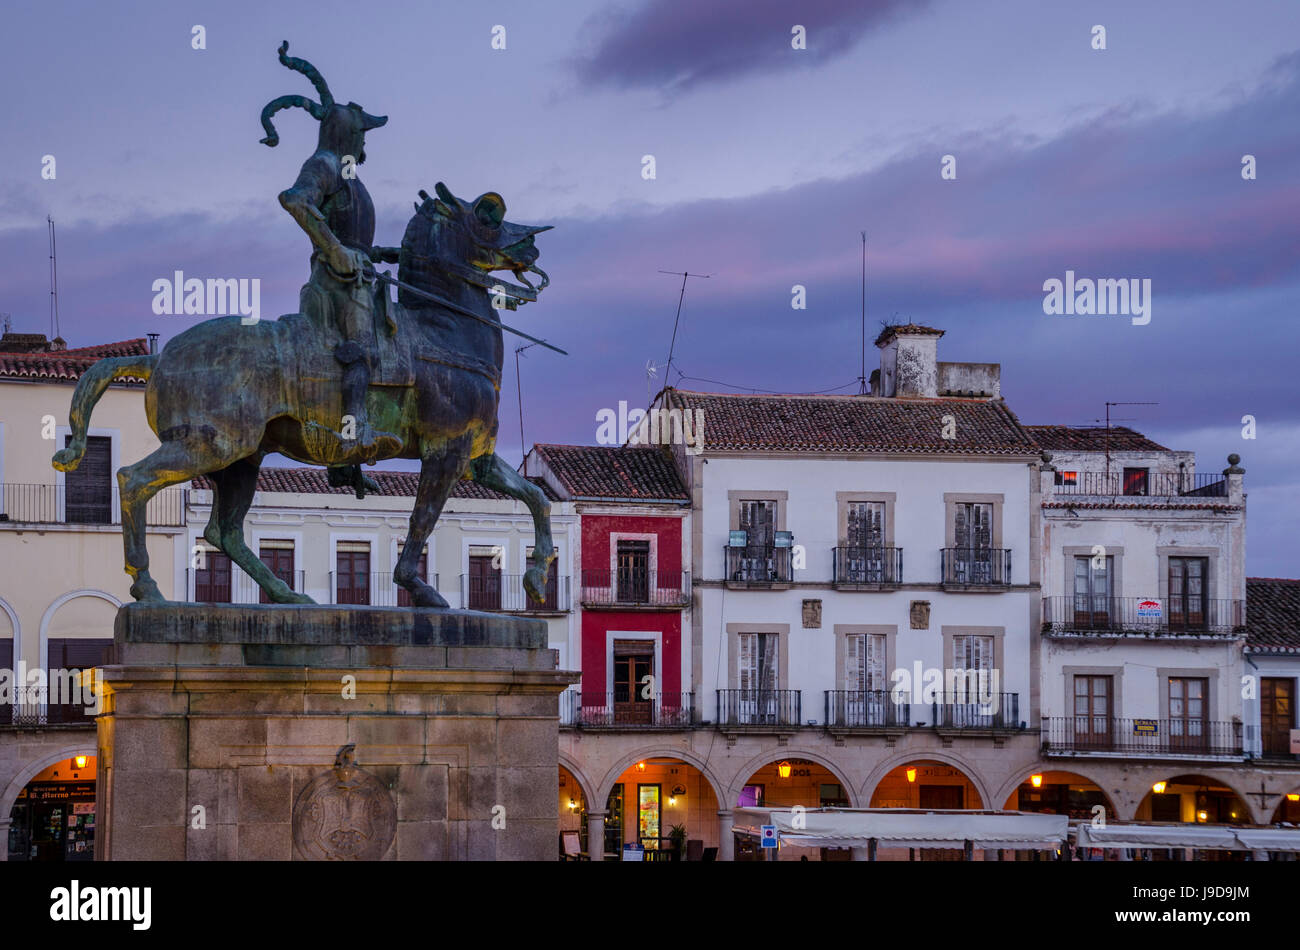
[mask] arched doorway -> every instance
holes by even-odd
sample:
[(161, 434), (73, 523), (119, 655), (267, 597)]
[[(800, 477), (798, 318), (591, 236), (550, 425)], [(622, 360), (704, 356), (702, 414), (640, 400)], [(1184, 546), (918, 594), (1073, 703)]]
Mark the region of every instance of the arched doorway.
[(1178, 822), (1208, 824), (1234, 824), (1251, 823), (1251, 812), (1235, 791), (1220, 780), (1207, 776), (1192, 774), (1181, 774), (1156, 782), (1139, 803), (1135, 815), (1136, 821)]
[(20, 789), (9, 813), (8, 861), (74, 862), (94, 860), (96, 755), (87, 753), (59, 759), (38, 772)]
[(611, 785), (605, 803), (603, 858), (634, 857), (641, 860), (711, 860), (717, 856), (719, 845), (719, 802), (710, 778), (692, 764), (671, 756), (647, 756), (626, 767)]
[[(873, 791), (870, 804), (871, 808), (894, 808), (948, 810), (978, 810), (985, 806), (975, 783), (956, 765), (925, 759), (906, 762), (895, 767), (883, 776)], [(964, 852), (958, 849), (902, 848), (879, 848), (876, 860), (960, 861), (964, 859)]]
[(1009, 796), (1003, 806), (1005, 810), (1066, 815), (1073, 819), (1091, 819), (1097, 816), (1096, 806), (1105, 810), (1101, 813), (1106, 820), (1115, 820), (1117, 813), (1111, 801), (1097, 784), (1079, 774), (1066, 771), (1044, 770), (1029, 774)]
[[(809, 809), (852, 806), (852, 789), (842, 777), (823, 763), (802, 757), (795, 753), (791, 757), (768, 762), (755, 769), (736, 793), (732, 807), (783, 808), (801, 806)], [(789, 847), (783, 844), (777, 855), (777, 860), (851, 860), (850, 849)], [(738, 861), (764, 860), (759, 841), (737, 835), (733, 857)]]
[(578, 832), (579, 853), (589, 854), (587, 819), (588, 805), (587, 796), (581, 782), (577, 778), (567, 767), (560, 765), (558, 769), (558, 819), (561, 838), (561, 855), (565, 854), (565, 841), (566, 833)]
[(880, 780), (872, 794), (870, 808), (982, 809), (984, 805), (978, 789), (968, 776), (957, 766), (933, 760), (916, 760), (894, 767)]

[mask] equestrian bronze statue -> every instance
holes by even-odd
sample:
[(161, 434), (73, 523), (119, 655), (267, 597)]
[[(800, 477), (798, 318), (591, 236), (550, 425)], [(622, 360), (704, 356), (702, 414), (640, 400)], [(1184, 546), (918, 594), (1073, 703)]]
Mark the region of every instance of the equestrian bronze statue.
[[(150, 573), (145, 533), (146, 505), (159, 490), (206, 474), (213, 484), (213, 505), (203, 537), (248, 573), (275, 603), (312, 603), (276, 576), (244, 542), (243, 520), (252, 502), (261, 461), (271, 452), (327, 467), (348, 476), (361, 493), (360, 465), (388, 458), (419, 459), (420, 477), (406, 541), (393, 573), (416, 606), (446, 608), (448, 603), (417, 575), (418, 557), (457, 481), (469, 478), (525, 502), (535, 523), (535, 546), (523, 583), (533, 602), (543, 602), (553, 549), (547, 501), (542, 491), (495, 454), (503, 340), (499, 310), (533, 301), (550, 280), (538, 267), (534, 235), (549, 228), (510, 223), (502, 197), (490, 192), (465, 202), (439, 183), (434, 198), (422, 191), (399, 248), (373, 248), (374, 208), (359, 181), (343, 173), (345, 156), (361, 160), (365, 133), (387, 120), (334, 102), (318, 72), (305, 61), (285, 56), (287, 43), (279, 49), (282, 63), (309, 76), (324, 100), (321, 105), (294, 95), (275, 100), (262, 112), (269, 145), (278, 140), (269, 115), (290, 105), (300, 105), (322, 122), (318, 148), (280, 202), (304, 228), (314, 245), (312, 277), (300, 298), (302, 312), (245, 325), (237, 315), (204, 321), (175, 336), (159, 354), (101, 359), (80, 376), (70, 410), (71, 441), (52, 460), (59, 471), (75, 470), (85, 451), (90, 412), (109, 385), (119, 378), (145, 379), (146, 418), (162, 445), (147, 457), (118, 471), (127, 574), (136, 600), (164, 600)], [(396, 261), (398, 279), (375, 272), (373, 264)], [(511, 271), (523, 286), (491, 276), (498, 271)], [(399, 286), (397, 301), (389, 300), (389, 284)], [(525, 274), (542, 277), (535, 289)]]

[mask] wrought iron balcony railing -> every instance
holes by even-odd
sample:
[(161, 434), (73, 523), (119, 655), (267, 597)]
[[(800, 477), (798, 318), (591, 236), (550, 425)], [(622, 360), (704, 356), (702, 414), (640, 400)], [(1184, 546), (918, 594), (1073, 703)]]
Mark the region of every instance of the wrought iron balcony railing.
[(620, 730), (671, 729), (690, 728), (694, 722), (693, 693), (668, 693), (656, 692), (646, 696), (640, 687), (634, 685), (608, 692), (582, 692), (575, 690), (566, 691), (563, 695), (564, 704), (561, 710), (561, 723), (579, 728)]
[(1228, 497), (1227, 482), (1221, 473), (1162, 473), (1140, 472), (1129, 473), (1114, 472), (1097, 472), (1057, 473), (1058, 484), (1053, 485), (1053, 493), (1060, 495), (1078, 495), (1146, 497), (1160, 498), (1181, 497)]
[(88, 713), (83, 696), (56, 696), (57, 702), (49, 703), (50, 693), (48, 687), (18, 686), (13, 689), (11, 705), (0, 706), (0, 725), (9, 724), (20, 727), (29, 727), (51, 725), (94, 725), (94, 712)]
[(833, 549), (833, 580), (836, 585), (844, 587), (863, 586), (887, 586), (900, 584), (902, 579), (902, 549), (894, 547), (861, 547), (841, 546)]
[(1240, 600), (1202, 600), (1189, 603), (1184, 599), (1144, 597), (1110, 597), (1089, 595), (1043, 597), (1043, 631), (1070, 634), (1103, 632), (1166, 635), (1209, 634), (1232, 634), (1245, 630), (1245, 602)]
[(941, 548), (941, 576), (943, 585), (978, 587), (1003, 587), (1011, 585), (1011, 550), (973, 547)]
[(728, 583), (735, 585), (760, 587), (788, 583), (792, 581), (791, 562), (791, 548), (783, 547), (750, 545), (743, 547), (724, 547), (725, 578)]
[(543, 603), (534, 602), (523, 587), (524, 574), (460, 575), (463, 607), (473, 610), (515, 612), (563, 612), (571, 609), (570, 578), (552, 573), (548, 577), (547, 597)]
[[(329, 575), (331, 600), (336, 604), (379, 606), (411, 606), (408, 591), (396, 584), (392, 572), (367, 572), (363, 574), (331, 571)], [(426, 580), (435, 590), (439, 588), (439, 575), (435, 574)]]
[[(64, 524), (101, 525), (120, 524), (120, 510), (109, 485), (97, 498), (75, 492), (70, 499), (65, 485), (18, 483), (2, 483), (0, 487), (0, 524)], [(181, 527), (185, 524), (186, 488), (174, 487), (161, 490), (151, 499), (146, 508), (146, 524), (150, 527)]]
[(798, 727), (801, 723), (801, 694), (799, 690), (779, 689), (721, 689), (717, 691), (718, 724), (728, 726)]
[(614, 570), (584, 569), (581, 573), (580, 601), (586, 606), (663, 607), (678, 608), (689, 606), (691, 596), (690, 573), (686, 571), (659, 571), (654, 573), (633, 569)]
[(895, 702), (890, 690), (826, 690), (825, 695), (825, 723), (828, 727), (841, 728), (876, 728), (907, 727), (910, 722), (910, 702)]
[(1122, 719), (1105, 716), (1078, 716), (1074, 717), (1043, 717), (1042, 733), (1044, 754), (1108, 753), (1125, 756), (1243, 756), (1242, 723), (1188, 719)]
[(1019, 715), (1019, 698), (1017, 693), (995, 693), (985, 694), (973, 687), (965, 691), (939, 693), (932, 705), (932, 722), (935, 727), (947, 729), (1006, 730), (1018, 730), (1026, 728)]

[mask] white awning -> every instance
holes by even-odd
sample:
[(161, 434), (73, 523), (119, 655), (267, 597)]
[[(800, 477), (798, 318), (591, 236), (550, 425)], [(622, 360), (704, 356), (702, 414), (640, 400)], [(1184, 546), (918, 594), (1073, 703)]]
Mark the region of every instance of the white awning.
[(978, 849), (1053, 850), (1061, 846), (1068, 833), (1068, 818), (1064, 816), (1015, 812), (963, 811), (925, 811), (909, 809), (806, 809), (797, 814), (790, 808), (737, 808), (733, 815), (734, 831), (760, 838), (762, 825), (775, 825), (780, 841), (791, 845), (813, 847), (864, 847), (872, 838), (884, 847), (937, 848), (963, 848), (967, 842)]
[(1244, 828), (1236, 829), (1236, 836), (1245, 848), (1252, 850), (1279, 851), (1289, 851), (1300, 852), (1300, 828)]
[(1085, 821), (1077, 825), (1075, 836), (1078, 847), (1117, 848), (1188, 848), (1241, 850), (1300, 851), (1300, 828), (1248, 828), (1188, 823), (1111, 823), (1103, 827), (1094, 827)]

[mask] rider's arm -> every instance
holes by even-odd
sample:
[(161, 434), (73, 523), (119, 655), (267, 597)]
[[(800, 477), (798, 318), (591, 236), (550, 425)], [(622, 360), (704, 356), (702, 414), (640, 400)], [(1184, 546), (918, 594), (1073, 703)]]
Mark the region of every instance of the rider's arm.
[(349, 272), (353, 269), (346, 249), (330, 230), (320, 209), (326, 198), (343, 185), (340, 173), (323, 155), (313, 155), (304, 165), (294, 185), (279, 195), (280, 203), (300, 225), (328, 264), (341, 272)]

